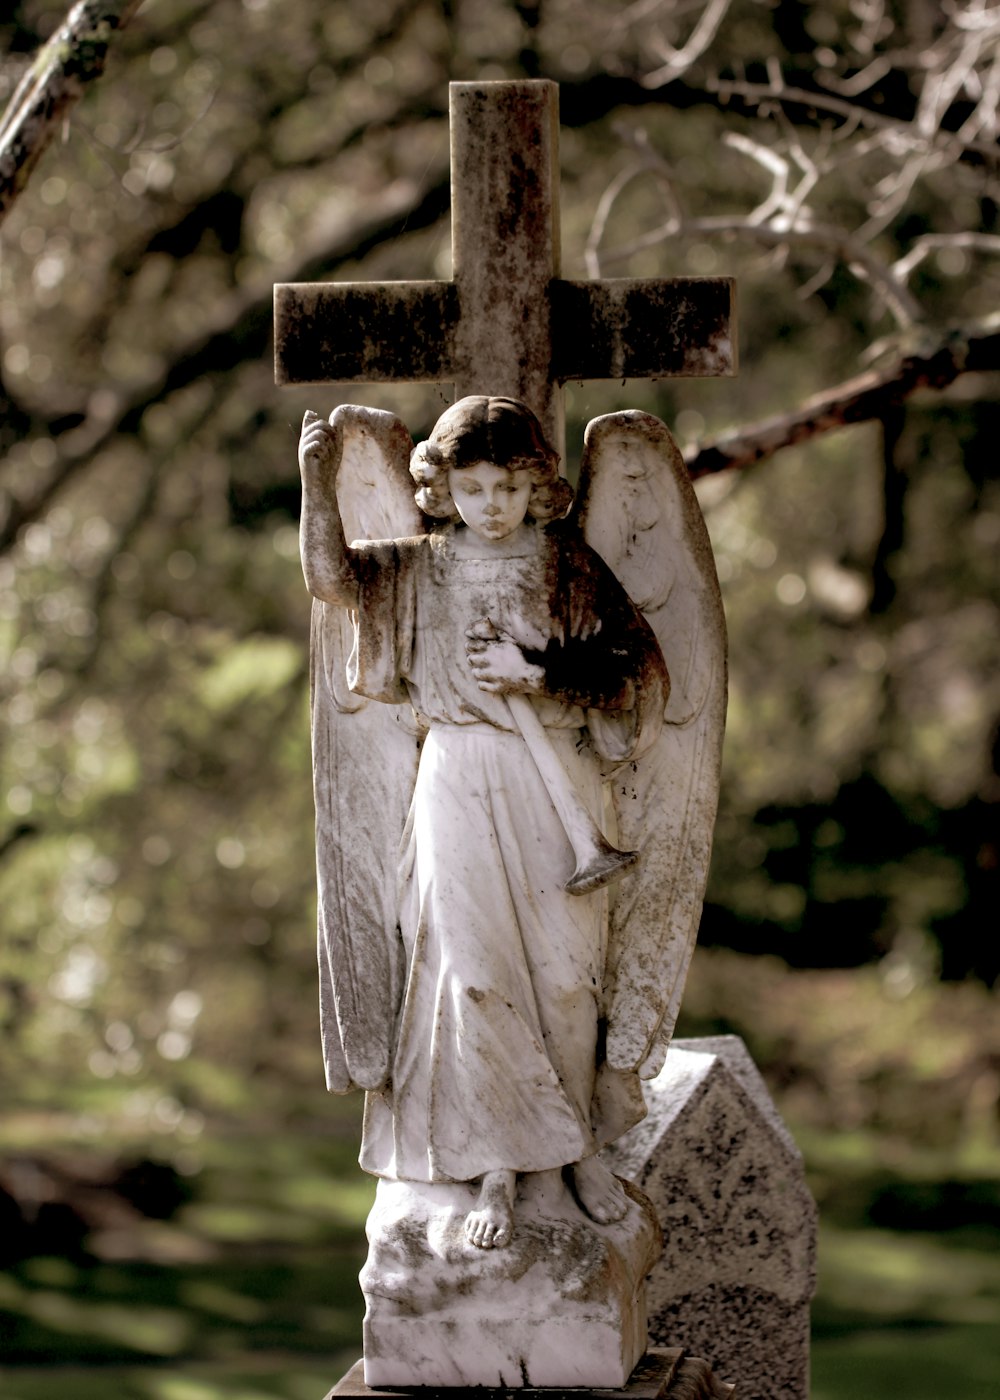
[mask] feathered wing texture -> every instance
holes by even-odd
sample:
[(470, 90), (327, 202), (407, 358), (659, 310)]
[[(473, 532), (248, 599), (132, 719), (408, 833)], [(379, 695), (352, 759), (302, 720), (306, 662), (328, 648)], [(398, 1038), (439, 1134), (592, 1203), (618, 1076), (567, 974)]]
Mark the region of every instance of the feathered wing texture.
[[(405, 963), (397, 923), (397, 869), (400, 841), (416, 778), (419, 739), (410, 706), (368, 701), (349, 690), (345, 671), (354, 640), (354, 623), (350, 610), (314, 599), (311, 632), (311, 708), (319, 907), (318, 921), (321, 1027), (328, 1088), (335, 1092), (382, 1087), (388, 1076)], [(399, 538), (423, 533), (426, 527), (415, 502), (408, 466), (413, 444), (404, 423), (388, 412), (344, 404), (331, 417), (338, 457), (337, 499), (347, 541)]]
[(611, 778), (620, 847), (640, 850), (641, 860), (614, 889), (609, 935), (607, 1059), (614, 1069), (637, 1069), (650, 1078), (663, 1066), (699, 925), (717, 804), (727, 685), (725, 620), (710, 542), (687, 469), (669, 430), (659, 419), (634, 410), (596, 418), (587, 428), (576, 517), (588, 543), (605, 559), (657, 635), (672, 682), (662, 733), (650, 749)]

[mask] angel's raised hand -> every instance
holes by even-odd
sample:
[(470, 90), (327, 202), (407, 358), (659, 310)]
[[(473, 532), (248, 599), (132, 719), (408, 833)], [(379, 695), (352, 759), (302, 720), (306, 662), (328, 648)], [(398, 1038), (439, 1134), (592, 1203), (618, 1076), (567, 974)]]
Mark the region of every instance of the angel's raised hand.
[(330, 423), (312, 410), (306, 409), (304, 416), (299, 443), (298, 456), (300, 468), (303, 474), (329, 467), (333, 464), (335, 444), (335, 432)]

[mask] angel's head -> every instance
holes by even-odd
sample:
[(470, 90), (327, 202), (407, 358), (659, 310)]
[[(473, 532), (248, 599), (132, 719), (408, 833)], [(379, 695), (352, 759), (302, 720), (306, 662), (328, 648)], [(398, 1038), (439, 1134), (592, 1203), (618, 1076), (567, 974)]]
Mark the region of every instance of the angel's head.
[[(497, 516), (497, 529), (505, 529), (511, 512), (516, 515), (515, 526), (527, 515), (540, 524), (565, 514), (573, 495), (571, 485), (558, 475), (558, 455), (548, 446), (538, 420), (526, 406), (512, 398), (471, 396), (462, 399), (441, 415), (428, 440), (420, 444), (411, 455), (410, 472), (417, 484), (416, 499), (421, 511), (438, 519), (463, 520), (477, 528), (466, 516), (481, 503), (482, 489), (496, 483), (504, 517)], [(462, 473), (469, 472), (468, 489), (464, 489)]]

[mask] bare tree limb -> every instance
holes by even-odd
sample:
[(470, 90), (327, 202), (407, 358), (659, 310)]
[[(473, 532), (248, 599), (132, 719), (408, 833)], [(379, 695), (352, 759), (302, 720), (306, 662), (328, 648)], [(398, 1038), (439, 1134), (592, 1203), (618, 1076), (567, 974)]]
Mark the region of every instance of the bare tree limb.
[(20, 822), (6, 832), (0, 839), (0, 860), (4, 859), (21, 841), (39, 835), (39, 826), (32, 822)]
[(20, 81), (0, 122), (0, 220), (1, 224), (64, 120), (92, 81), (104, 71), (112, 32), (127, 25), (143, 0), (78, 0), (63, 23), (37, 54)]
[(846, 121), (893, 135), (902, 146), (923, 151), (937, 150), (952, 158), (960, 152), (972, 152), (991, 161), (997, 160), (996, 144), (978, 140), (963, 139), (959, 134), (939, 130), (924, 130), (912, 122), (878, 113), (853, 101), (847, 101), (813, 90), (773, 83), (767, 84), (728, 79), (711, 79), (707, 89), (723, 99), (732, 96), (738, 96), (757, 106), (777, 105), (810, 108), (841, 117)]
[(148, 407), (202, 377), (228, 371), (247, 360), (256, 360), (265, 354), (272, 334), (273, 281), (309, 281), (325, 274), (342, 261), (359, 258), (404, 226), (408, 232), (434, 224), (448, 208), (449, 185), (445, 168), (429, 171), (424, 184), (401, 178), (367, 203), (362, 218), (320, 230), (311, 240), (303, 239), (303, 250), (292, 265), (270, 269), (268, 275), (226, 297), (217, 308), (213, 324), (177, 348), (172, 360), (157, 374), (126, 393), (95, 396), (98, 405), (81, 424), (55, 438), (57, 460), (31, 488), (17, 496), (8, 496), (0, 522), (0, 554), (10, 548), (23, 528), (41, 516), (61, 490), (118, 434), (136, 432)]
[(887, 409), (881, 421), (882, 451), (882, 527), (872, 563), (872, 593), (869, 607), (871, 616), (883, 614), (889, 610), (896, 595), (896, 583), (893, 572), (893, 563), (905, 544), (906, 494), (909, 475), (907, 465), (902, 459), (902, 444), (906, 410), (898, 402)]
[[(748, 214), (688, 218), (676, 192), (668, 164), (654, 151), (645, 131), (621, 131), (622, 139), (639, 152), (642, 164), (629, 167), (610, 183), (598, 206), (587, 243), (586, 252), (588, 271), (596, 277), (604, 265), (624, 262), (637, 252), (673, 237), (711, 235), (747, 239), (773, 249), (807, 245), (831, 253), (868, 284), (902, 331), (923, 320), (923, 309), (900, 276), (871, 251), (855, 232), (815, 220), (805, 200), (819, 176), (814, 162), (793, 143), (792, 154), (804, 177), (790, 190), (788, 161), (778, 152), (739, 133), (728, 133), (723, 142), (768, 170), (773, 180), (771, 192)], [(666, 223), (623, 245), (607, 250), (599, 246), (615, 202), (630, 180), (648, 171), (657, 181), (667, 196), (670, 215)]]
[(777, 415), (695, 447), (686, 457), (693, 478), (728, 470), (746, 468), (780, 450), (844, 426), (884, 418), (889, 411), (923, 387), (942, 391), (967, 372), (1000, 370), (1000, 317), (994, 317), (974, 329), (949, 335), (938, 344), (918, 353), (902, 356), (886, 368), (865, 373), (816, 395), (794, 412)]
[(658, 87), (675, 79), (701, 57), (714, 39), (730, 5), (730, 0), (709, 0), (690, 34), (680, 49), (676, 49), (661, 40), (658, 46), (662, 57), (667, 61), (661, 67), (646, 76), (643, 80), (646, 86), (652, 88)]
[(1000, 235), (974, 231), (967, 232), (930, 234), (918, 237), (907, 254), (893, 264), (892, 271), (897, 278), (907, 279), (932, 251), (944, 249), (973, 250), (1000, 256)]
[(818, 75), (818, 80), (823, 86), (845, 98), (854, 98), (869, 90), (892, 71), (892, 62), (886, 54), (880, 54), (858, 71), (846, 78), (832, 73)]

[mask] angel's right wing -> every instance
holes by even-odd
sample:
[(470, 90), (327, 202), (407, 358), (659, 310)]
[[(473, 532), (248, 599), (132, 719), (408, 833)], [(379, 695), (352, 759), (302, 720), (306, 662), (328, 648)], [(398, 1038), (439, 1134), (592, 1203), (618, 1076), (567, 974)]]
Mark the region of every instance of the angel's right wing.
[(711, 545), (684, 461), (667, 427), (654, 416), (631, 410), (596, 418), (587, 429), (577, 512), (587, 542), (603, 557), (654, 630), (670, 674), (671, 688), (663, 728), (654, 744), (617, 772), (611, 782), (620, 846), (642, 853), (637, 867), (623, 876), (612, 895), (607, 966), (608, 998), (607, 1059), (613, 1067), (655, 1076), (666, 1053), (699, 924), (717, 802), (726, 701), (726, 630)]
[[(416, 778), (419, 738), (411, 707), (366, 700), (349, 690), (346, 672), (355, 632), (351, 610), (314, 599), (311, 630), (311, 704), (318, 888), (318, 938), (321, 1026), (327, 1085), (334, 1092), (382, 1087), (389, 1075), (404, 974), (404, 957), (398, 928), (397, 873), (400, 841)], [(413, 444), (404, 423), (388, 412), (344, 404), (331, 417), (339, 459), (336, 500), (347, 541), (400, 538), (425, 533), (424, 519), (416, 505), (408, 467)]]

